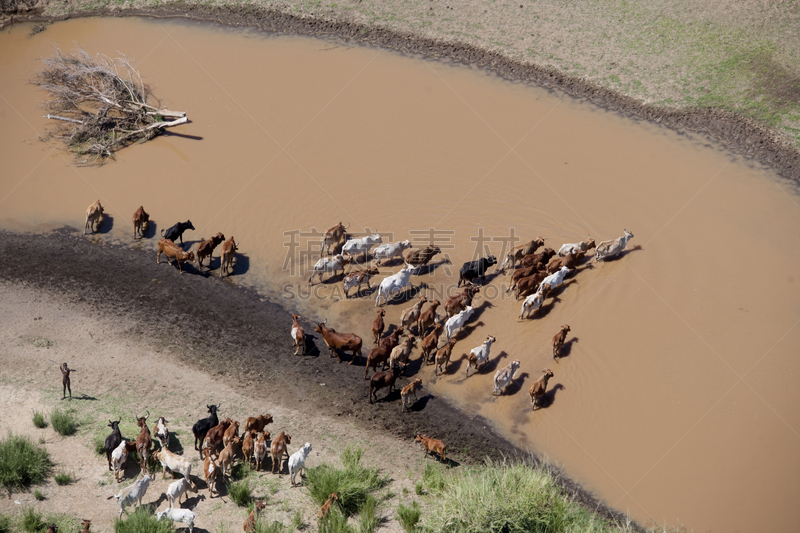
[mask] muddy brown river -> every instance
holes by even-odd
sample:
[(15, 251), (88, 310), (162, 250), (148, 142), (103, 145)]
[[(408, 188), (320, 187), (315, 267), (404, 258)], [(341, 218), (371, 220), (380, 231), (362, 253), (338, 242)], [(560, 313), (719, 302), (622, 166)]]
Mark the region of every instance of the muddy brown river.
[[(427, 389), (489, 419), (516, 444), (548, 458), (608, 504), (644, 524), (684, 525), (695, 531), (794, 531), (800, 521), (800, 395), (797, 376), (800, 371), (800, 198), (792, 184), (702, 140), (629, 119), (535, 87), (505, 82), (477, 70), (334, 41), (278, 36), (191, 23), (127, 18), (73, 20), (54, 24), (33, 37), (28, 24), (0, 32), (0, 227), (41, 231), (67, 224), (82, 229), (86, 207), (99, 197), (112, 219), (92, 240), (132, 243), (131, 215), (140, 204), (153, 216), (156, 232), (190, 218), (197, 230), (185, 233), (187, 244), (219, 231), (235, 237), (244, 253), (230, 282), (247, 285), (302, 312), (369, 339), (375, 294), (344, 302), (338, 281), (307, 288), (307, 265), (319, 255), (319, 231), (343, 220), (357, 236), (377, 229), (384, 241), (410, 239), (417, 247), (435, 241), (452, 265), (436, 257), (429, 272), (411, 279), (431, 300), (454, 290), (460, 265), (486, 250), (499, 255), (510, 238), (546, 237), (551, 248), (591, 236), (599, 240), (621, 237), (624, 227), (635, 235), (621, 259), (583, 266), (540, 316), (517, 322), (521, 303), (503, 293), (509, 276), (493, 274), (475, 303), (477, 314), (458, 339), (449, 373), (436, 379), (430, 366), (419, 371)], [(123, 150), (114, 162), (98, 167), (79, 166), (57, 146), (37, 140), (47, 123), (38, 104), (44, 95), (28, 81), (55, 44), (70, 52), (78, 42), (90, 53), (127, 54), (170, 109), (187, 110), (191, 123), (153, 141)], [(462, 355), (491, 335), (497, 338), (488, 368), (465, 379)], [(546, 366), (554, 371), (545, 408), (531, 412), (527, 389)], [(493, 370), (519, 359), (520, 371), (506, 395), (492, 398)], [(563, 323), (572, 326), (563, 358), (555, 363), (549, 341)], [(386, 305), (388, 322), (396, 324), (408, 301)], [(131, 244), (154, 251), (155, 237)], [(401, 268), (396, 264), (381, 268), (380, 278)], [(164, 265), (164, 276), (179, 275)]]

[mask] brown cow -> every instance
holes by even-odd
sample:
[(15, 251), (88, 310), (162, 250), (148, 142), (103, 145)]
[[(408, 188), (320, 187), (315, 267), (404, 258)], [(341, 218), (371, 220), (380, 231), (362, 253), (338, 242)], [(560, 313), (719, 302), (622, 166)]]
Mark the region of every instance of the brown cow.
[(94, 233), (99, 230), (101, 223), (102, 225), (104, 209), (101, 204), (99, 199), (88, 207), (86, 213), (86, 219), (84, 233), (85, 235), (87, 229), (91, 229), (92, 233)]
[(546, 264), (552, 256), (556, 254), (555, 250), (549, 248), (545, 248), (539, 252), (525, 256), (522, 260), (522, 266), (527, 267), (534, 265), (540, 262)]
[(231, 467), (236, 456), (241, 449), (242, 443), (241, 439), (237, 436), (234, 436), (224, 448), (219, 456), (219, 465), (222, 473), (223, 479), (227, 470)]
[(256, 522), (258, 518), (258, 514), (265, 508), (266, 504), (264, 500), (258, 500), (255, 504), (253, 509), (244, 523), (243, 528), (245, 533), (254, 533), (256, 528)]
[[(346, 230), (350, 224), (344, 226), (340, 220), (340, 223), (330, 228), (324, 233), (322, 247), (322, 255), (324, 256), (336, 251), (339, 245), (344, 243), (346, 240)], [(332, 246), (334, 250), (330, 250)]]
[(377, 347), (372, 348), (368, 354), (365, 369), (365, 375), (364, 380), (368, 379), (368, 372), (370, 367), (377, 372), (377, 365), (380, 363), (384, 369), (393, 349), (399, 344), (399, 337), (404, 331), (402, 327), (399, 327), (386, 337), (382, 339)]
[(415, 402), (417, 401), (416, 391), (422, 388), (422, 381), (419, 377), (411, 383), (403, 387), (401, 391), (401, 402), (403, 411), (410, 410), (410, 408), (408, 405), (410, 402), (410, 396), (413, 394)]
[(327, 318), (324, 323), (319, 323), (315, 329), (315, 332), (322, 334), (324, 342), (330, 349), (330, 358), (336, 356), (337, 362), (341, 362), (338, 351), (340, 350), (352, 352), (352, 357), (349, 364), (354, 364), (358, 358), (362, 357), (362, 339), (354, 333), (338, 333), (332, 328), (327, 328), (325, 325)]
[(428, 246), (420, 250), (411, 250), (406, 253), (405, 258), (405, 262), (410, 265), (416, 267), (427, 265), (435, 255), (441, 253), (441, 249), (437, 246)]
[(385, 317), (385, 309), (380, 309), (377, 311), (377, 315), (374, 321), (373, 320), (372, 330), (374, 337), (374, 344), (378, 345), (385, 328), (384, 315)]
[(268, 442), (270, 437), (270, 431), (265, 431), (259, 435), (258, 439), (255, 444), (254, 455), (255, 453), (256, 467), (257, 472), (260, 468), (262, 463), (266, 458), (267, 454), (269, 450), (269, 446)]
[(158, 245), (157, 262), (160, 265), (160, 255), (163, 253), (167, 258), (169, 264), (173, 258), (177, 261), (181, 275), (182, 273), (182, 263), (187, 261), (192, 262), (194, 261), (194, 251), (185, 252), (177, 245), (169, 239), (161, 238)]
[(257, 431), (250, 430), (245, 433), (244, 439), (242, 443), (242, 453), (249, 466), (253, 462), (253, 458), (255, 449), (255, 439), (257, 435)]
[(510, 286), (507, 288), (506, 292), (509, 292), (515, 289), (519, 280), (526, 277), (530, 276), (538, 272), (546, 270), (546, 266), (541, 262), (528, 267), (524, 267), (516, 270), (512, 273)]
[(307, 352), (305, 334), (303, 328), (299, 323), (298, 319), (303, 318), (298, 314), (292, 314), (293, 323), (291, 332), (294, 344), (292, 345), (296, 347), (294, 355), (297, 355), (299, 350), (302, 348), (302, 355), (306, 355)]
[(429, 437), (423, 434), (418, 434), (415, 438), (415, 442), (420, 442), (423, 444), (426, 460), (429, 452), (433, 455), (434, 452), (438, 454), (443, 462), (447, 463), (445, 452), (446, 454), (446, 445), (440, 440)]
[(435, 370), (435, 375), (446, 372), (447, 366), (449, 362), (453, 348), (456, 342), (456, 338), (453, 337), (440, 349), (436, 353), (435, 361), (436, 365)]
[(216, 483), (220, 470), (212, 457), (211, 450), (206, 448), (201, 451), (201, 453), (204, 457), (204, 478), (210, 493), (210, 497), (213, 498), (213, 495), (216, 491)]
[(559, 270), (564, 266), (572, 270), (578, 265), (585, 255), (584, 251), (576, 250), (564, 256), (553, 256), (548, 263), (547, 268), (547, 272), (551, 274)]
[(434, 300), (428, 308), (422, 311), (417, 322), (418, 335), (421, 340), (423, 338), (429, 327), (434, 326), (437, 316), (437, 309), (440, 304), (440, 300)]
[(207, 240), (201, 240), (196, 249), (196, 262), (202, 270), (204, 258), (209, 257), (209, 269), (211, 265), (213, 250), (226, 239), (222, 233), (218, 232), (216, 235)]
[(524, 296), (537, 290), (542, 281), (547, 277), (547, 272), (543, 271), (539, 271), (527, 277), (518, 280), (516, 290), (515, 299), (519, 300), (520, 296)]
[(220, 272), (219, 277), (223, 277), (223, 273), (227, 273), (229, 268), (232, 270), (234, 257), (238, 250), (238, 246), (232, 235), (222, 244), (221, 259)]
[(239, 434), (239, 425), (240, 425), (238, 421), (234, 421), (225, 431), (223, 437), (223, 445), (227, 446), (231, 440)]
[(428, 301), (426, 296), (422, 295), (414, 305), (410, 308), (405, 309), (402, 313), (400, 322), (403, 327), (410, 332), (410, 328), (415, 324), (417, 324), (421, 313), (422, 306)]
[(532, 384), (529, 390), (529, 394), (531, 399), (532, 410), (535, 410), (540, 398), (545, 394), (549, 378), (554, 376), (553, 372), (549, 369), (542, 369), (543, 375)]
[(333, 502), (334, 501), (338, 500), (338, 494), (334, 491), (329, 497), (323, 505), (320, 510), (318, 514), (319, 520), (322, 520), (328, 516)]
[(91, 524), (91, 520), (89, 519), (83, 519), (82, 522), (83, 528), (82, 533), (89, 533)]
[(526, 256), (532, 254), (540, 247), (544, 245), (544, 241), (545, 239), (540, 236), (537, 238), (527, 243), (516, 246), (509, 252), (505, 260), (501, 266), (497, 268), (497, 271), (506, 271), (506, 268), (514, 269), (516, 265), (516, 262), (521, 260)]
[(450, 297), (445, 303), (445, 310), (448, 318), (453, 316), (464, 310), (467, 306), (471, 306), (475, 295), (480, 292), (480, 286), (469, 284), (462, 289), (462, 292)]
[(272, 440), (270, 451), (273, 465), (272, 472), (274, 474), (277, 468), (278, 474), (282, 470), (281, 465), (284, 455), (288, 456), (287, 446), (291, 443), (291, 436), (282, 431), (276, 438)]
[(206, 435), (205, 440), (205, 447), (211, 449), (215, 456), (219, 454), (217, 450), (222, 445), (225, 432), (231, 425), (233, 422), (229, 417), (219, 423), (217, 426), (211, 428)]
[(375, 402), (377, 400), (376, 391), (388, 387), (387, 397), (391, 394), (397, 378), (405, 368), (405, 366), (393, 368), (387, 371), (378, 372), (371, 377), (369, 388), (369, 403), (373, 404), (373, 397)]
[(134, 228), (133, 238), (135, 239), (137, 236), (137, 232), (142, 238), (147, 231), (149, 224), (149, 214), (144, 211), (143, 206), (140, 206), (133, 215), (132, 220)]
[(429, 364), (431, 354), (435, 352), (438, 345), (439, 338), (444, 328), (444, 323), (435, 323), (433, 331), (425, 337), (422, 342), (422, 360)]
[(553, 357), (558, 363), (558, 358), (559, 356), (567, 335), (570, 331), (570, 325), (562, 325), (560, 331), (554, 336), (552, 340), (553, 350)]
[(146, 423), (146, 421), (149, 416), (149, 411), (147, 411), (147, 415), (144, 417), (136, 417), (137, 426), (141, 428), (139, 434), (136, 439), (136, 449), (139, 456), (141, 469), (145, 474), (148, 472), (147, 467), (147, 462), (152, 446), (151, 433)]
[(273, 418), (270, 413), (264, 415), (260, 415), (257, 417), (248, 417), (245, 424), (244, 431), (248, 431), (253, 430), (257, 432), (260, 432), (264, 430), (265, 426), (273, 422)]

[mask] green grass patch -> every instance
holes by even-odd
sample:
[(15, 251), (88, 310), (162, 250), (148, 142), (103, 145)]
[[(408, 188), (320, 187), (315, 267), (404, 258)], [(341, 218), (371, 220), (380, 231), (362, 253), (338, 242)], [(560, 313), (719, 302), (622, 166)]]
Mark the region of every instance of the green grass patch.
[(15, 436), (9, 433), (7, 438), (0, 441), (0, 483), (8, 491), (23, 489), (31, 485), (42, 483), (46, 478), (53, 466), (45, 449), (37, 446), (26, 436)]
[(528, 462), (504, 461), (487, 461), (484, 466), (456, 469), (440, 474), (434, 471), (426, 472), (435, 489), (435, 497), (431, 499), (425, 515), (417, 527), (420, 531), (433, 532), (475, 533), (489, 531), (502, 531), (510, 533), (528, 533), (562, 531), (581, 531), (604, 532), (628, 530), (624, 525), (620, 526), (605, 520), (576, 502), (556, 484), (557, 473), (545, 466), (538, 466)]
[(142, 507), (138, 508), (125, 519), (116, 518), (114, 526), (114, 533), (174, 533), (174, 528), (173, 523), (168, 520), (158, 521), (155, 516), (150, 514), (148, 510)]
[(47, 427), (48, 424), (43, 413), (36, 411), (33, 416), (33, 422), (34, 426), (41, 429)]
[(376, 499), (370, 493), (365, 502), (360, 508), (358, 512), (359, 533), (374, 533), (380, 522), (379, 516), (377, 516), (378, 506)]
[(245, 507), (252, 502), (252, 488), (249, 480), (245, 479), (245, 480), (235, 482), (228, 485), (228, 495), (232, 501), (234, 501), (239, 507)]
[(101, 456), (105, 456), (105, 438), (101, 436), (95, 436), (93, 440), (93, 446), (95, 454)]
[(290, 529), (280, 522), (276, 521), (272, 521), (271, 523), (268, 523), (267, 520), (262, 518), (256, 522), (256, 525), (254, 533), (289, 533)]
[(424, 484), (420, 479), (415, 485), (415, 493), (419, 496), (423, 495), (424, 493)]
[(55, 475), (54, 480), (59, 486), (63, 486), (68, 485), (74, 481), (73, 476), (69, 473), (65, 471), (61, 471)]
[(231, 469), (230, 475), (232, 480), (237, 481), (245, 479), (251, 475), (252, 470), (249, 464), (244, 462), (240, 462), (233, 466)]
[(401, 503), (398, 505), (397, 514), (397, 518), (404, 530), (409, 533), (415, 532), (421, 516), (421, 512), (419, 504), (415, 501), (412, 501), (411, 505), (407, 506)]
[(339, 507), (332, 506), (330, 513), (327, 517), (319, 522), (319, 533), (358, 533), (355, 529), (349, 525), (347, 517)]
[(0, 514), (0, 533), (12, 533), (13, 529), (12, 528), (12, 521), (11, 517), (5, 514)]
[(63, 410), (59, 408), (54, 408), (51, 413), (50, 420), (54, 430), (62, 436), (69, 436), (76, 433), (78, 424), (73, 410)]
[(381, 475), (378, 469), (364, 467), (361, 463), (363, 451), (359, 448), (353, 449), (349, 447), (342, 452), (341, 457), (343, 468), (335, 468), (326, 464), (307, 469), (305, 483), (311, 497), (317, 505), (322, 506), (333, 492), (337, 493), (339, 498), (338, 502), (346, 517), (356, 514), (367, 501), (368, 496), (374, 491), (385, 487), (389, 481), (388, 477)]
[(20, 522), (20, 528), (27, 533), (36, 533), (45, 528), (45, 525), (42, 513), (31, 507), (28, 507), (23, 510)]
[(37, 489), (35, 489), (33, 495), (34, 493), (34, 498), (38, 501), (42, 501), (46, 499), (44, 493)]

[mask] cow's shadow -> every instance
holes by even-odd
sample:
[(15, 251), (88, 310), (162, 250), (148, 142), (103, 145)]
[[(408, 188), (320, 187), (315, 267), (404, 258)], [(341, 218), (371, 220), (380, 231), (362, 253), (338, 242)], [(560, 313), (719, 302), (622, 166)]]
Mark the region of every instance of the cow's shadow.
[(451, 357), (446, 369), (443, 369), (443, 372), (439, 374), (440, 377), (446, 375), (452, 375), (457, 374), (462, 367), (463, 363), (467, 361), (467, 355), (463, 353), (457, 357), (453, 354), (451, 354)]
[(415, 267), (415, 271), (414, 275), (420, 276), (433, 274), (436, 270), (445, 265), (452, 264), (445, 259), (435, 263), (430, 263), (426, 265)]
[[(485, 326), (485, 322), (479, 321), (477, 322), (471, 322), (463, 327), (461, 329), (456, 335), (456, 339), (462, 340), (472, 334), (477, 328)], [(445, 338), (446, 341), (446, 335)]]
[(150, 514), (155, 514), (158, 509), (162, 503), (168, 499), (166, 493), (162, 493), (156, 501), (146, 504), (142, 504), (142, 508), (143, 507), (147, 508)]
[(363, 287), (355, 292), (356, 293), (351, 292), (350, 297), (345, 299), (345, 301), (356, 299), (360, 298), (369, 297), (375, 293), (378, 289), (378, 285), (372, 285), (365, 288)]
[(408, 410), (411, 412), (419, 412), (423, 410), (427, 405), (429, 401), (436, 397), (432, 394), (427, 394), (424, 396), (420, 397), (410, 405)]
[(147, 229), (144, 233), (142, 237), (137, 237), (140, 239), (151, 239), (157, 235), (157, 224), (151, 219), (148, 223)]
[(533, 317), (534, 315), (538, 315), (538, 318), (543, 318), (547, 316), (554, 308), (556, 303), (560, 303), (561, 299), (556, 296), (549, 295), (545, 302), (535, 313), (533, 312), (530, 313), (529, 318)]
[(473, 308), (473, 312), (471, 318), (470, 316), (470, 321), (479, 320), (483, 313), (488, 309), (495, 307), (489, 300), (484, 299), (479, 306)]
[(562, 345), (559, 356), (556, 360), (557, 361), (564, 358), (570, 356), (573, 344), (579, 341), (579, 337), (573, 337)]
[(539, 399), (537, 406), (541, 408), (548, 408), (554, 403), (556, 395), (559, 390), (567, 390), (560, 382), (551, 388), (542, 396)]
[(198, 494), (193, 497), (187, 497), (183, 502), (182, 507), (188, 509), (193, 509), (198, 506), (200, 502), (205, 500), (206, 496), (203, 494)]
[[(250, 258), (246, 254), (238, 252), (234, 254), (232, 265), (227, 274), (228, 276), (233, 275), (237, 276), (242, 275), (249, 271), (250, 267)], [(221, 257), (219, 262), (221, 263)]]
[(505, 396), (512, 396), (516, 394), (523, 389), (523, 385), (526, 379), (530, 377), (529, 373), (523, 371), (523, 373), (516, 375), (511, 381), (506, 388), (503, 394)]
[(643, 249), (641, 245), (636, 245), (628, 249), (624, 250), (617, 255), (613, 257), (601, 260), (600, 262), (607, 262), (611, 263), (619, 260), (634, 252), (640, 251)]
[(488, 360), (480, 369), (477, 373), (484, 374), (488, 374), (492, 373), (496, 371), (501, 361), (510, 356), (506, 351), (501, 351), (497, 356)]
[[(305, 333), (305, 339), (306, 353), (302, 355), (302, 351), (297, 353), (298, 356), (311, 356), (318, 357), (321, 355), (321, 351), (316, 342), (317, 337), (313, 334)], [(292, 344), (290, 347), (293, 355), (296, 347)]]
[(421, 283), (416, 286), (412, 285), (410, 289), (406, 289), (393, 295), (389, 300), (384, 303), (384, 305), (397, 305), (405, 303), (416, 298), (424, 290), (428, 288), (427, 283)]
[(177, 432), (173, 431), (170, 431), (168, 436), (167, 449), (171, 451), (176, 454), (183, 455), (184, 449), (177, 436)]

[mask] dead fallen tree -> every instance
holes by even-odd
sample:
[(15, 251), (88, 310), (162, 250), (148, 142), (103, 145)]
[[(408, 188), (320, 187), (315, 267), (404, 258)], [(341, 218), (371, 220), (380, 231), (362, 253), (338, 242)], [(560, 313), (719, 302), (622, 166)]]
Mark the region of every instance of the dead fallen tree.
[(75, 54), (64, 54), (57, 47), (55, 55), (43, 61), (44, 67), (31, 82), (48, 91), (49, 97), (42, 105), (50, 112), (44, 117), (58, 122), (56, 126), (48, 129), (44, 137), (58, 139), (71, 151), (85, 163), (97, 162), (113, 155), (117, 150), (135, 142), (144, 142), (156, 136), (166, 128), (189, 122), (185, 112), (165, 110), (152, 94), (139, 73), (125, 57), (114, 59), (102, 54), (91, 56), (81, 48)]

